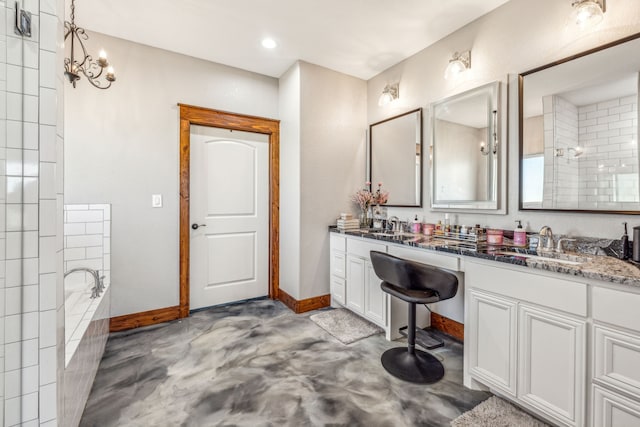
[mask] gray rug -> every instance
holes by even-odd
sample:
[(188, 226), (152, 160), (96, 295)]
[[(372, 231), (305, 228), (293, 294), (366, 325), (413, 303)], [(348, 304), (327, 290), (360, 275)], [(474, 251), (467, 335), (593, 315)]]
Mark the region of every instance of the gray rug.
[(310, 319), (320, 327), (336, 338), (344, 344), (350, 344), (361, 339), (383, 332), (381, 328), (369, 322), (348, 310), (340, 308), (325, 311), (310, 316)]
[(452, 427), (510, 427), (514, 426), (523, 427), (549, 427), (548, 425), (538, 420), (512, 405), (506, 401), (494, 396), (492, 396), (469, 411), (450, 422)]

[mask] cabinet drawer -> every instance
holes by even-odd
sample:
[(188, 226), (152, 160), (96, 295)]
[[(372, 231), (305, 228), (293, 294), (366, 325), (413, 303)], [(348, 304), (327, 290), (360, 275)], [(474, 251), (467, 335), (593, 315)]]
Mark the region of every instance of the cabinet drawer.
[(607, 385), (619, 391), (627, 392), (633, 396), (640, 399), (640, 358), (640, 336), (610, 329), (599, 325), (594, 325), (594, 381)]
[(594, 320), (600, 321), (628, 328), (640, 332), (640, 317), (637, 313), (640, 306), (640, 294), (633, 293), (598, 287), (593, 287), (593, 316)]
[(597, 386), (593, 386), (593, 412), (592, 427), (636, 427), (640, 426), (640, 405), (638, 402), (631, 400), (610, 392)]
[(331, 277), (330, 288), (331, 297), (333, 300), (341, 305), (346, 305), (345, 290), (346, 292), (345, 284), (345, 280), (335, 277)]
[(405, 247), (389, 246), (389, 253), (395, 256), (406, 259), (442, 268), (445, 268), (454, 271), (460, 271), (460, 258), (456, 256), (444, 255), (420, 249), (414, 249)]
[(370, 259), (370, 251), (376, 250), (374, 251), (386, 252), (386, 245), (374, 243), (371, 243), (359, 240), (353, 239), (347, 239), (347, 251), (350, 255), (354, 255), (359, 256), (365, 259)]
[(330, 255), (331, 256), (330, 261), (330, 271), (331, 275), (342, 279), (346, 279), (346, 256), (344, 252), (337, 251), (332, 249)]
[(346, 249), (346, 237), (332, 233), (330, 233), (330, 249), (333, 250), (345, 251)]
[(465, 266), (465, 276), (466, 286), (481, 289), (501, 295), (507, 296), (518, 300), (530, 302), (583, 317), (587, 317), (587, 285), (585, 284), (537, 274), (514, 270), (466, 261)]

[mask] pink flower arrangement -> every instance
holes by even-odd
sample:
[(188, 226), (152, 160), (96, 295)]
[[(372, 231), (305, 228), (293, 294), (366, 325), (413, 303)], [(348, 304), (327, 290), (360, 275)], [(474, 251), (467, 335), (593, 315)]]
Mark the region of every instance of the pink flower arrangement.
[(384, 204), (388, 202), (389, 192), (382, 190), (382, 183), (378, 183), (378, 188), (374, 193), (370, 191), (371, 182), (366, 182), (364, 187), (356, 192), (352, 197), (352, 201), (358, 205), (362, 211), (366, 211), (373, 204)]

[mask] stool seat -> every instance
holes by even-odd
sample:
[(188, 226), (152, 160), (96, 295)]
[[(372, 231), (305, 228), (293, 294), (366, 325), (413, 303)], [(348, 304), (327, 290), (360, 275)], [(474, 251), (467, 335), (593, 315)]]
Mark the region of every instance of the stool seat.
[(408, 289), (393, 285), (383, 281), (381, 284), (381, 289), (389, 294), (405, 301), (421, 304), (431, 303), (440, 301), (438, 294), (434, 291), (429, 289), (421, 290)]
[(400, 379), (415, 383), (429, 384), (439, 381), (444, 375), (444, 368), (441, 362), (429, 353), (415, 349), (416, 319), (416, 304), (426, 304), (446, 300), (456, 295), (458, 284), (457, 276), (453, 272), (432, 266), (400, 258), (379, 251), (371, 251), (370, 256), (375, 273), (382, 280), (381, 289), (393, 296), (409, 303), (407, 334), (407, 349), (399, 347), (390, 349), (383, 353), (381, 360), (383, 366), (387, 372)]

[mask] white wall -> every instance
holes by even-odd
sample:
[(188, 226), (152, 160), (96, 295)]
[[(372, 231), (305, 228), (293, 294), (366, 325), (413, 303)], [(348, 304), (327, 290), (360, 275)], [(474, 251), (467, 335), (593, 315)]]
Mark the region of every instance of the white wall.
[[(528, 70), (640, 31), (640, 3), (636, 0), (618, 0), (609, 4), (603, 21), (594, 31), (582, 32), (568, 20), (571, 10), (570, 1), (546, 0), (512, 0), (506, 4), (368, 81), (368, 124), (419, 107), (425, 108), (423, 143), (429, 144), (428, 107), (432, 102), (495, 80), (507, 81), (507, 76)], [(517, 89), (517, 80), (513, 78), (509, 81), (509, 95), (510, 111), (502, 117), (508, 119), (508, 215), (455, 214), (459, 223), (490, 225), (494, 227), (513, 228), (515, 219), (522, 219), (529, 230), (539, 230), (542, 225), (549, 224), (555, 233), (600, 237), (617, 238), (622, 234), (621, 222), (640, 223), (640, 218), (618, 215), (537, 212), (518, 212), (518, 140)], [(471, 69), (455, 80), (445, 80), (443, 74), (449, 58), (456, 51), (463, 51), (471, 48)], [(386, 107), (378, 107), (377, 100), (386, 83), (400, 82), (400, 99)], [(424, 207), (420, 213), (434, 221), (443, 217), (443, 213), (431, 213), (428, 207), (429, 195), (429, 170), (424, 170)], [(389, 214), (409, 219), (418, 209), (390, 209)]]
[(334, 223), (338, 212), (349, 212), (354, 210), (349, 198), (355, 188), (360, 188), (364, 183), (364, 175), (366, 112), (366, 82), (316, 65), (298, 61), (280, 79), (281, 156), (280, 245), (280, 288), (298, 300), (309, 298), (329, 293), (329, 241), (327, 226)]
[(353, 211), (354, 205), (349, 199), (355, 190), (363, 186), (365, 173), (366, 85), (365, 81), (312, 64), (300, 62), (301, 99), (300, 120), (301, 161), (300, 165), (301, 179), (300, 199), (301, 207), (300, 257), (301, 275), (299, 300), (329, 293), (329, 238), (326, 226), (334, 224), (338, 213)]
[[(112, 316), (120, 315), (177, 305), (179, 294), (179, 232), (179, 116), (177, 103), (181, 103), (270, 118), (278, 117), (278, 81), (272, 78), (91, 32), (89, 46), (96, 51), (102, 47), (107, 51), (118, 79), (110, 89), (103, 91), (93, 88), (84, 80), (79, 81), (76, 89), (65, 86), (65, 130), (66, 138), (65, 167), (65, 202), (70, 204), (99, 203), (112, 203)], [(151, 194), (163, 194), (163, 208), (151, 208)]]
[(279, 105), (280, 131), (280, 260), (279, 267), (280, 271), (279, 288), (299, 300), (300, 266), (300, 66), (297, 61), (279, 80)]

